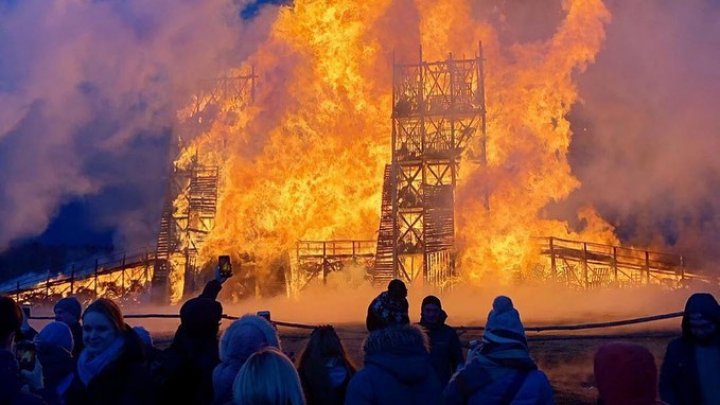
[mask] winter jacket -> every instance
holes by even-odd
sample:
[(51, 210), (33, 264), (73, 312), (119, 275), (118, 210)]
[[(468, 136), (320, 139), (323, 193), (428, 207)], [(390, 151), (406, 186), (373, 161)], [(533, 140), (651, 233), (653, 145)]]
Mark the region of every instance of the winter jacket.
[(197, 404), (210, 404), (213, 400), (213, 389), (212, 378), (213, 370), (220, 361), (218, 347), (218, 334), (222, 311), (222, 305), (215, 300), (222, 286), (218, 281), (211, 280), (199, 296), (188, 301), (180, 308), (181, 323), (176, 332), (170, 347), (163, 352), (162, 363), (153, 369), (154, 381), (158, 388), (158, 403), (167, 404), (178, 404), (182, 403)]
[(155, 400), (149, 372), (146, 368), (142, 343), (135, 333), (128, 329), (123, 334), (124, 343), (119, 355), (90, 380), (87, 386), (83, 384), (77, 371), (66, 395), (67, 405), (83, 405), (87, 404), (108, 405), (154, 404)]
[(49, 404), (60, 404), (65, 403), (64, 399), (67, 392), (74, 377), (75, 361), (71, 353), (64, 348), (53, 344), (37, 343), (37, 358), (42, 366), (44, 383), (44, 388), (41, 393), (44, 400)]
[(277, 332), (273, 326), (263, 318), (253, 315), (245, 315), (231, 324), (222, 336), (220, 347), (220, 355), (221, 363), (216, 366), (212, 374), (214, 394), (214, 404), (224, 404), (232, 400), (232, 385), (241, 367), (250, 356), (264, 347), (270, 346), (280, 349), (280, 344)]
[(464, 362), (461, 344), (455, 329), (445, 324), (447, 316), (445, 312), (441, 310), (441, 316), (439, 322), (435, 324), (430, 324), (422, 320), (420, 324), (428, 335), (430, 346), (430, 355), (433, 367), (436, 372), (443, 387), (445, 387), (456, 369)]
[[(694, 294), (687, 302), (684, 316), (682, 322), (682, 336), (670, 342), (667, 348), (660, 374), (659, 387), (660, 397), (662, 401), (670, 405), (695, 405), (702, 404), (702, 394), (695, 352), (699, 344), (693, 338), (690, 328), (688, 314), (693, 313), (702, 313), (704, 317), (715, 322), (720, 329), (720, 312), (716, 301), (708, 294)], [(720, 335), (707, 345), (720, 349)]]
[(529, 355), (519, 356), (515, 352), (515, 357), (504, 358), (499, 351), (479, 354), (451, 379), (443, 394), (446, 405), (465, 404), (502, 405), (506, 404), (519, 405), (547, 405), (554, 404), (553, 393), (551, 386), (545, 374), (537, 369), (534, 362), (530, 359)]
[(14, 354), (7, 350), (0, 350), (0, 404), (15, 405), (38, 405), (46, 403), (40, 397), (30, 394), (25, 393), (21, 391), (22, 385), (19, 375), (19, 366)]
[(83, 336), (83, 332), (81, 324), (77, 322), (69, 326), (73, 336), (73, 345), (74, 343), (72, 354), (73, 358), (77, 359), (82, 351), (84, 347)]
[(368, 308), (366, 322), (367, 329), (371, 332), (384, 327), (395, 325), (405, 325), (409, 324), (408, 310), (409, 306), (408, 302), (406, 298), (398, 298), (391, 296), (387, 291), (383, 292), (372, 301)]
[(353, 376), (348, 386), (345, 402), (346, 405), (360, 405), (373, 404), (380, 405), (441, 404), (441, 385), (432, 367), (427, 347), (427, 338), (418, 326), (404, 325), (380, 329), (370, 334), (364, 343), (364, 367)]

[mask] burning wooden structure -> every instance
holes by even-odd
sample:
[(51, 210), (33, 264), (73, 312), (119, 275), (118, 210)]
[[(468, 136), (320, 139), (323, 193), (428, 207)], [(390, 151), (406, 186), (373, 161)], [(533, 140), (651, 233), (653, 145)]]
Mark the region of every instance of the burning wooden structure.
[[(422, 59), (422, 50), (418, 62), (410, 64), (394, 64), (393, 77), (392, 144), (392, 163), (386, 166), (382, 197), (381, 217), (378, 236), (375, 266), (372, 273), (374, 282), (384, 283), (393, 278), (400, 278), (410, 282), (425, 282), (440, 285), (455, 274), (455, 190), (460, 171), (460, 163), (471, 140), (479, 136), (479, 144), (484, 145), (486, 134), (482, 47), (478, 46), (476, 57), (469, 59), (455, 59), (451, 53), (445, 61), (427, 62)], [(472, 156), (482, 161), (485, 157), (484, 147)]]

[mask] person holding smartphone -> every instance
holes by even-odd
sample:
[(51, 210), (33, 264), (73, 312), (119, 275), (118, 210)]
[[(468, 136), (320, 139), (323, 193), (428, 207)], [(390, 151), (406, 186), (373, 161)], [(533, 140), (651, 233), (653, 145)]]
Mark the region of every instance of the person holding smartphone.
[(23, 391), (22, 387), (28, 384), (30, 391), (38, 390), (42, 388), (42, 376), (31, 381), (20, 377), (20, 373), (18, 361), (13, 350), (16, 335), (18, 332), (22, 323), (23, 317), (22, 311), (15, 301), (11, 297), (0, 296), (0, 400), (2, 403), (35, 405), (45, 403), (40, 397)]
[(200, 295), (187, 301), (180, 309), (180, 324), (174, 336), (173, 341), (165, 353), (165, 358), (158, 372), (159, 398), (162, 403), (211, 403), (213, 399), (213, 385), (212, 374), (215, 367), (220, 363), (218, 334), (223, 310), (221, 303), (216, 300), (224, 282), (233, 274), (229, 272), (223, 258), (215, 269), (215, 277), (208, 282)]

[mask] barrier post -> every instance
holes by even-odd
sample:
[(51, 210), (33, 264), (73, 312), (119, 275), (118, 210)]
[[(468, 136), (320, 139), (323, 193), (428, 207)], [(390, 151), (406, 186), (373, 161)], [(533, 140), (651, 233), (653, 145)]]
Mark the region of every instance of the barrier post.
[(98, 275), (99, 259), (96, 259), (95, 263), (94, 272), (94, 288), (95, 298), (97, 298), (98, 294)]

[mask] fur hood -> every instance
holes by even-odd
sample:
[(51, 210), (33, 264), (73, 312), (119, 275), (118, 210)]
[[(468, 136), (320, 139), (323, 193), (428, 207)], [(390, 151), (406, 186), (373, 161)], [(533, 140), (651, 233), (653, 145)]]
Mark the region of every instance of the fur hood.
[(394, 354), (429, 353), (429, 344), (427, 336), (420, 327), (413, 325), (401, 325), (388, 327), (374, 331), (367, 337), (363, 345), (365, 356), (369, 355), (393, 353)]

